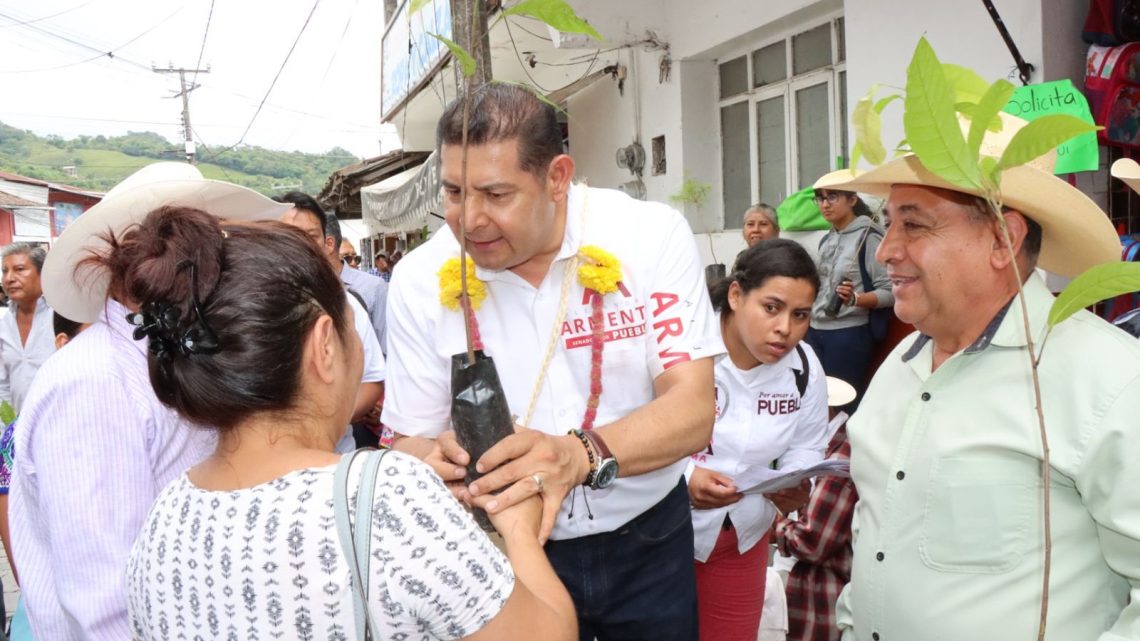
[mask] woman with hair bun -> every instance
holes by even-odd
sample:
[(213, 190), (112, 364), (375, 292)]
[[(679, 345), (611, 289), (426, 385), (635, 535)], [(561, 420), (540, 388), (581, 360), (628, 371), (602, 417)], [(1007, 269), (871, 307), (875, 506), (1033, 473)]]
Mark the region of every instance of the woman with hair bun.
[[(546, 639), (576, 639), (574, 608), (537, 542), (541, 502), (534, 498), (490, 517), (506, 543), (505, 558), (428, 466), (397, 451), (356, 456), (343, 479), (351, 507), (356, 496), (374, 496), (358, 515), (349, 506), (345, 518), (356, 526), (355, 558), (341, 550), (341, 515), (334, 507), (342, 457), (333, 451), (351, 414), (362, 368), (362, 351), (344, 289), (329, 263), (301, 231), (275, 222), (252, 224), (222, 222), (197, 209), (168, 207), (154, 211), (136, 228), (112, 240), (113, 258), (101, 259), (112, 275), (112, 285), (138, 306), (130, 321), (147, 340), (150, 379), (158, 399), (190, 422), (218, 433), (215, 452), (167, 486), (158, 496), (126, 565), (131, 630), (138, 641), (181, 638), (184, 631), (210, 638), (365, 638), (365, 626), (373, 639), (530, 639), (541, 629)], [(373, 463), (379, 466), (373, 487), (361, 486), (361, 469)], [(494, 497), (472, 499), (479, 507)]]
[(731, 275), (710, 287), (710, 297), (719, 314), (727, 356), (716, 363), (716, 419), (711, 443), (705, 451), (692, 456), (687, 472), (695, 538), (695, 552), (701, 639), (705, 641), (755, 641), (764, 600), (769, 531), (777, 514), (797, 510), (808, 498), (804, 487), (764, 496), (740, 493), (733, 475), (752, 467), (798, 470), (821, 461), (830, 436), (827, 415), (827, 391), (824, 372), (812, 349), (802, 342), (808, 330), (812, 305), (820, 283), (814, 262), (802, 247), (790, 239), (761, 240), (738, 257)]

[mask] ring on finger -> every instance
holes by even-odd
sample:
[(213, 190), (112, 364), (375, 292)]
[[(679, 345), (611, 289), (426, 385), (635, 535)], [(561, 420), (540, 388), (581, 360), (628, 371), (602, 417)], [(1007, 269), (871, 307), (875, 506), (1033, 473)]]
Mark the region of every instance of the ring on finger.
[(543, 483), (543, 479), (539, 473), (532, 473), (531, 478), (534, 482), (538, 492), (542, 492), (544, 487)]

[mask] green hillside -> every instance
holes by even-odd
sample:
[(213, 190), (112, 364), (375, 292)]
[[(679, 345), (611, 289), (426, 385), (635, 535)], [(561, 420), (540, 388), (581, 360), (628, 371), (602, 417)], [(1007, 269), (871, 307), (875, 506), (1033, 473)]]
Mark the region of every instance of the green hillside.
[[(151, 132), (132, 132), (121, 137), (83, 136), (68, 141), (56, 136), (40, 137), (32, 132), (17, 129), (0, 123), (0, 170), (48, 181), (58, 182), (96, 191), (106, 191), (138, 168), (159, 160), (183, 161), (184, 157), (180, 145)], [(252, 188), (268, 195), (280, 194), (289, 189), (298, 189), (315, 195), (319, 193), (329, 175), (336, 170), (360, 160), (344, 149), (335, 148), (324, 154), (274, 151), (258, 147), (242, 147), (232, 150), (199, 149), (199, 168), (207, 178), (226, 180)], [(74, 167), (74, 174), (70, 173), (63, 167)]]

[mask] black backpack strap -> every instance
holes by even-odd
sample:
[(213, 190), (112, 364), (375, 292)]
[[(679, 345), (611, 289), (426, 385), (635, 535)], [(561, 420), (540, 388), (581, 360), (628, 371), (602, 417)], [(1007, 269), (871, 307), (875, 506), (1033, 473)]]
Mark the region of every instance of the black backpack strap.
[[(873, 292), (875, 289), (874, 283), (867, 267), (866, 248), (865, 239), (860, 248), (858, 259), (861, 280), (864, 293), (869, 292)], [(868, 236), (873, 235), (879, 236), (881, 241), (881, 235), (875, 229), (871, 228), (867, 230)]]
[(797, 343), (795, 348), (800, 358), (802, 365), (801, 370), (793, 370), (796, 385), (801, 399), (802, 399), (806, 391), (810, 375), (810, 366), (805, 352), (801, 344)]

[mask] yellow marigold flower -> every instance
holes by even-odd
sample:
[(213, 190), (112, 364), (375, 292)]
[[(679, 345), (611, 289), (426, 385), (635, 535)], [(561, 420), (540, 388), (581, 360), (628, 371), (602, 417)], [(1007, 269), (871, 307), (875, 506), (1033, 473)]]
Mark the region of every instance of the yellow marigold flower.
[(579, 280), (583, 286), (604, 295), (616, 291), (622, 276), (620, 261), (612, 254), (596, 246), (590, 245), (581, 247), (579, 254), (582, 259), (582, 264), (578, 269)]
[[(460, 258), (451, 258), (445, 262), (438, 273), (440, 292), (440, 303), (449, 309), (456, 311), (460, 310), (461, 286)], [(466, 264), (468, 296), (473, 310), (478, 310), (486, 296), (486, 284), (476, 277), (474, 261), (468, 256)]]

